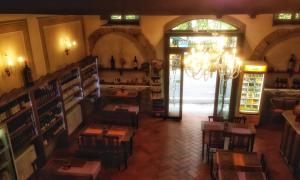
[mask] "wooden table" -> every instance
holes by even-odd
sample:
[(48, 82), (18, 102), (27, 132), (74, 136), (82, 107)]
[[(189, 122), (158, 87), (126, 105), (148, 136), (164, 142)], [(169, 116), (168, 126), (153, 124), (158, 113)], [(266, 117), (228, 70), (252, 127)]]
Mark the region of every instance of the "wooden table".
[(42, 174), (41, 172), (42, 179), (49, 180), (54, 180), (52, 179), (60, 180), (71, 179), (92, 180), (96, 180), (98, 177), (100, 173), (101, 169), (101, 162), (99, 161), (88, 161), (83, 159), (71, 158), (64, 158), (62, 159), (55, 159), (49, 160), (46, 164), (42, 169)]
[(247, 172), (243, 171), (238, 171), (226, 169), (219, 169), (218, 172), (218, 180), (266, 180), (266, 176), (265, 176), (264, 172), (260, 171)]
[(214, 162), (218, 169), (232, 169), (242, 171), (261, 171), (262, 169), (261, 163), (257, 153), (255, 152), (240, 152), (221, 150), (217, 150), (215, 154), (215, 157)]
[[(250, 151), (254, 150), (253, 149), (255, 138), (256, 130), (254, 126), (255, 125), (249, 124), (231, 123), (224, 124), (226, 123), (224, 122), (203, 122), (202, 127), (202, 159), (204, 156), (204, 148), (206, 136), (209, 132), (210, 131), (223, 131), (225, 134), (225, 136), (231, 136), (229, 135), (232, 134), (236, 134), (247, 135), (251, 135)], [(227, 141), (228, 141), (228, 137), (227, 137)]]
[(79, 136), (82, 134), (95, 135), (99, 136), (103, 135), (107, 135), (118, 136), (121, 142), (127, 147), (128, 147), (129, 153), (131, 156), (133, 149), (133, 138), (135, 134), (135, 130), (134, 129), (130, 127), (126, 127), (114, 125), (113, 126), (100, 124), (93, 124), (89, 126), (81, 131)]
[(131, 125), (132, 126), (138, 128), (139, 122), (139, 107), (138, 105), (122, 104), (106, 104), (102, 109), (102, 114), (104, 117), (104, 121), (107, 121), (113, 124), (114, 123), (119, 123), (115, 121), (124, 121), (129, 120)]

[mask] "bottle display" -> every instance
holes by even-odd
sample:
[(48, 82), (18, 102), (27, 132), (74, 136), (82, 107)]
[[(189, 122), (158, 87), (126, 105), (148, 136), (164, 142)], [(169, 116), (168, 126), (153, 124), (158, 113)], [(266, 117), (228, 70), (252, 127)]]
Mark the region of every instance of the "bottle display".
[(36, 90), (35, 90), (34, 94), (37, 104), (37, 106), (40, 106), (48, 102), (50, 99), (58, 96), (58, 93), (56, 81), (53, 81), (41, 87)]
[(138, 68), (138, 61), (136, 56), (135, 55), (133, 62), (133, 67), (136, 71)]
[(291, 76), (292, 76), (294, 72), (296, 64), (296, 58), (294, 54), (292, 54), (289, 60), (288, 64), (287, 71), (290, 77)]
[(25, 87), (31, 87), (33, 85), (33, 81), (32, 72), (30, 68), (27, 63), (28, 62), (25, 62), (25, 66), (23, 70), (23, 74), (24, 84)]
[(115, 60), (113, 56), (111, 56), (110, 65), (111, 63), (111, 69), (115, 69)]
[(264, 74), (255, 74), (245, 73), (243, 77), (243, 81), (242, 88), (240, 103), (240, 112), (243, 113), (252, 113), (254, 114), (259, 112), (260, 103), (263, 85)]
[(7, 179), (8, 180), (17, 180), (15, 170), (13, 164), (13, 159), (10, 152), (9, 144), (6, 130), (4, 127), (0, 127), (0, 140), (1, 144), (0, 151), (0, 168), (1, 166), (0, 173), (0, 179), (3, 180)]

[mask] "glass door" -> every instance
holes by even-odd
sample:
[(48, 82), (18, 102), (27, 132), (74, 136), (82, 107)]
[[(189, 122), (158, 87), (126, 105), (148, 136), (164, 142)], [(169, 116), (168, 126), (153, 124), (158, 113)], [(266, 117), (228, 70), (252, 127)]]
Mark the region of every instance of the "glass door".
[(217, 92), (216, 91), (217, 98), (215, 111), (214, 115), (215, 114), (224, 118), (225, 119), (229, 119), (230, 111), (232, 109), (230, 109), (232, 89), (232, 81), (231, 79), (227, 79), (219, 78)]
[(168, 117), (181, 119), (182, 115), (182, 97), (183, 77), (183, 63), (182, 65), (183, 54), (179, 53), (175, 53), (173, 54), (169, 54), (169, 74), (168, 101)]

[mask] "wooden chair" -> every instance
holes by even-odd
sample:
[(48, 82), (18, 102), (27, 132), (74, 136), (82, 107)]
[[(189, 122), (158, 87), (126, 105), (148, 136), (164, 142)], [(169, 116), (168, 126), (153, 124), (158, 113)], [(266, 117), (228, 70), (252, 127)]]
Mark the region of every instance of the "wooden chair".
[(208, 116), (209, 123), (210, 122), (224, 122), (224, 118), (220, 116)]
[(104, 150), (104, 154), (102, 159), (106, 164), (112, 163), (112, 166), (115, 162), (118, 166), (119, 170), (121, 169), (122, 163), (123, 163), (125, 169), (127, 169), (127, 162), (128, 154), (125, 147), (123, 143), (121, 143), (119, 138), (118, 136), (104, 135), (103, 138)]
[(85, 134), (81, 134), (78, 138), (78, 148), (77, 153), (76, 151), (77, 156), (87, 158), (101, 158), (102, 153), (102, 146), (101, 141), (100, 141), (98, 136), (97, 135)]
[(252, 150), (251, 146), (251, 142), (253, 137), (252, 134), (239, 134), (231, 133), (230, 136), (229, 149), (232, 150), (244, 151), (251, 152)]
[(247, 119), (245, 116), (235, 116), (230, 120), (234, 123), (236, 123), (245, 124)]
[(208, 142), (206, 152), (207, 157), (207, 161), (210, 163), (212, 163), (212, 158), (211, 158), (218, 148), (219, 149), (223, 149), (224, 147), (224, 142), (225, 138), (224, 133), (223, 131), (209, 131), (208, 134)]
[(263, 154), (262, 152), (260, 162), (261, 162), (262, 168), (266, 176), (266, 179), (268, 180), (272, 180), (272, 177), (271, 172), (268, 165), (264, 152)]

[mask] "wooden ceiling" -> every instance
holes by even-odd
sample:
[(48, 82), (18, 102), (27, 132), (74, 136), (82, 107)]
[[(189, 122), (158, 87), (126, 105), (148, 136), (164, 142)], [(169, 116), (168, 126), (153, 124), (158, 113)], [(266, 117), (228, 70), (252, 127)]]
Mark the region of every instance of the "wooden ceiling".
[(92, 14), (99, 15), (117, 13), (126, 13), (130, 14), (133, 13), (143, 15), (199, 15), (204, 14), (208, 15), (239, 14), (248, 14), (253, 15), (265, 13), (271, 13), (285, 11), (300, 11), (300, 0), (2, 0), (0, 7), (0, 13), (15, 13), (22, 14), (20, 13), (57, 14)]

